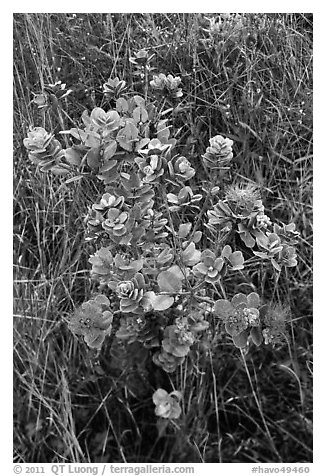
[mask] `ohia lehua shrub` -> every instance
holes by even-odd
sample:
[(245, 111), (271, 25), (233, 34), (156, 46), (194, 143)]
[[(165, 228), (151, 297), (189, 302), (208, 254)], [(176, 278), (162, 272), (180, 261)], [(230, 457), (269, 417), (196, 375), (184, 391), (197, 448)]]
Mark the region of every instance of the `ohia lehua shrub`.
[[(110, 352), (115, 362), (119, 362), (118, 352), (131, 353), (131, 359), (144, 369), (151, 365), (172, 377), (181, 365), (191, 372), (194, 355), (203, 354), (214, 345), (217, 332), (238, 349), (247, 350), (250, 346), (277, 345), (286, 338), (286, 322), (290, 316), (280, 303), (268, 303), (258, 292), (226, 294), (224, 281), (243, 272), (250, 279), (248, 261), (255, 260), (277, 279), (284, 269), (297, 266), (295, 246), (298, 235), (293, 224), (274, 223), (266, 213), (259, 190), (254, 184), (231, 183), (234, 151), (232, 140), (218, 133), (210, 138), (205, 151), (198, 151), (199, 169), (193, 158), (180, 154), (177, 138), (173, 136), (173, 111), (183, 96), (181, 79), (170, 74), (152, 74), (154, 55), (142, 49), (129, 58), (143, 86), (143, 94), (129, 91), (126, 82), (118, 78), (110, 79), (102, 86), (107, 108), (96, 107), (82, 114), (80, 124), (62, 132), (70, 146), (63, 147), (59, 139), (41, 127), (31, 127), (24, 142), (29, 158), (41, 171), (57, 174), (68, 184), (75, 180), (97, 180), (103, 192), (92, 204), (85, 204), (86, 221), (85, 240), (92, 243), (96, 250), (89, 258), (90, 275), (97, 292), (73, 312), (67, 324), (70, 330), (96, 352)], [(180, 419), (182, 395), (177, 391), (170, 393), (159, 387), (153, 395), (156, 416), (167, 419)], [(122, 358), (119, 363), (125, 365), (128, 359)], [(110, 339), (111, 349), (106, 345)]]

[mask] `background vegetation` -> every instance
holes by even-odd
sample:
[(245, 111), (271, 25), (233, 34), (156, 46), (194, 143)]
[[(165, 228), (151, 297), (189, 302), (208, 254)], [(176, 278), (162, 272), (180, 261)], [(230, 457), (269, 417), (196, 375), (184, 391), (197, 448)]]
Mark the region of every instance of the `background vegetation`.
[[(242, 14), (235, 16), (192, 14), (14, 14), (14, 362), (14, 461), (22, 462), (312, 462), (312, 105), (312, 14)], [(221, 134), (234, 140), (235, 160), (234, 179), (258, 183), (267, 212), (274, 221), (295, 222), (301, 235), (298, 247), (299, 266), (288, 271), (276, 288), (265, 283), (265, 293), (276, 293), (278, 300), (291, 308), (290, 340), (283, 348), (258, 348), (250, 351), (244, 364), (237, 349), (221, 339), (204, 375), (194, 380), (191, 394), (185, 405), (196, 407), (184, 430), (158, 439), (151, 395), (155, 387), (139, 392), (139, 379), (133, 386), (131, 373), (107, 374), (105, 351), (98, 362), (67, 329), (65, 319), (75, 306), (88, 299), (91, 291), (88, 258), (93, 249), (84, 240), (86, 208), (101, 196), (102, 189), (79, 182), (63, 185), (60, 178), (37, 172), (28, 159), (22, 143), (30, 125), (43, 126), (54, 132), (69, 128), (78, 122), (83, 111), (102, 104), (102, 84), (110, 77), (123, 79), (137, 91), (138, 85), (129, 57), (143, 47), (156, 53), (155, 71), (182, 77), (183, 95), (174, 124), (182, 152), (198, 169), (210, 136)], [(48, 84), (60, 80), (73, 92), (63, 100), (59, 115), (55, 108), (46, 114), (31, 101)]]

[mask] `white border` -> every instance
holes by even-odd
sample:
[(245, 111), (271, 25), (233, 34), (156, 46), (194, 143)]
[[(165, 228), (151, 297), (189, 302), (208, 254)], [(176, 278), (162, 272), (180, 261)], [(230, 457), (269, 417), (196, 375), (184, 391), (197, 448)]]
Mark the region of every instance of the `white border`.
[[(15, 1), (3, 6), (0, 21), (2, 71), (1, 76), (1, 180), (2, 229), (1, 238), (2, 262), (1, 303), (2, 307), (1, 324), (1, 339), (0, 347), (2, 368), (1, 419), (1, 446), (0, 463), (6, 463), (1, 474), (12, 475), (12, 323), (12, 303), (8, 296), (12, 296), (12, 287), (9, 276), (12, 276), (12, 212), (10, 187), (12, 180), (12, 14), (20, 12), (82, 12), (93, 13), (95, 4), (97, 12), (107, 11), (109, 7), (114, 7), (112, 13), (138, 12), (149, 13), (158, 10), (162, 12), (223, 12), (226, 6), (230, 12), (310, 12), (314, 13), (314, 146), (315, 150), (314, 183), (314, 303), (315, 324), (314, 337), (315, 350), (314, 354), (315, 366), (314, 391), (314, 462), (310, 474), (321, 475), (326, 473), (326, 465), (324, 461), (325, 447), (325, 376), (326, 357), (324, 353), (326, 334), (326, 304), (322, 301), (326, 283), (325, 275), (326, 263), (324, 257), (326, 253), (325, 239), (326, 233), (324, 222), (326, 218), (325, 171), (324, 143), (325, 137), (325, 76), (324, 72), (325, 56), (325, 17), (326, 9), (318, 2), (290, 1), (292, 2), (275, 1), (270, 4), (259, 2), (230, 1), (220, 5), (215, 1), (197, 3), (166, 1), (160, 3), (123, 1), (117, 4), (101, 1), (95, 3), (70, 1), (69, 3), (57, 0), (51, 4), (39, 1), (28, 2)], [(207, 463), (201, 470), (213, 474), (219, 471), (223, 475), (231, 474), (229, 464), (223, 464), (218, 467)], [(234, 468), (234, 474), (250, 474), (251, 465), (237, 464)], [(201, 471), (200, 466), (196, 465), (196, 475)]]

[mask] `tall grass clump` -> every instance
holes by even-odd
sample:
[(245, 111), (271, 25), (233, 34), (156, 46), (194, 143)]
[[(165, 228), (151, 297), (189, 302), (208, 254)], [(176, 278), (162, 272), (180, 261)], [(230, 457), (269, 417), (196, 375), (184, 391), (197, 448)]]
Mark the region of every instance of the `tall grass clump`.
[(14, 363), (14, 461), (25, 462), (312, 462), (312, 15), (304, 14), (158, 14), (14, 14), (14, 23)]

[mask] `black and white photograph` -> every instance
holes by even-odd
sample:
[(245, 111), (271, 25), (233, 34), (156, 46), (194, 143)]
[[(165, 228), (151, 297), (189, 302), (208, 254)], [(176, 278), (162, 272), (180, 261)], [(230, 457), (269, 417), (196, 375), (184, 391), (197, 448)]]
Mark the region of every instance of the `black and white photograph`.
[[(215, 463), (214, 475), (227, 463), (249, 464), (237, 474), (263, 473), (268, 466), (281, 472), (309, 474), (313, 460), (313, 228), (313, 13), (80, 13), (37, 13), (12, 14), (13, 116), (13, 454), (14, 473), (70, 474), (165, 473), (199, 474), (202, 463)], [(213, 8), (229, 7), (218, 3)]]

